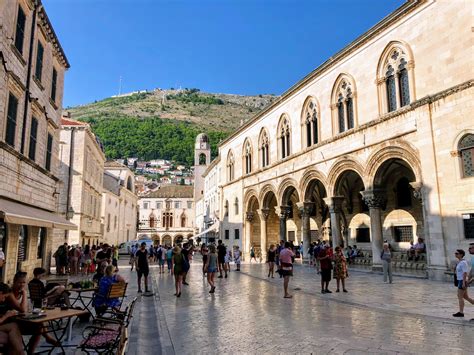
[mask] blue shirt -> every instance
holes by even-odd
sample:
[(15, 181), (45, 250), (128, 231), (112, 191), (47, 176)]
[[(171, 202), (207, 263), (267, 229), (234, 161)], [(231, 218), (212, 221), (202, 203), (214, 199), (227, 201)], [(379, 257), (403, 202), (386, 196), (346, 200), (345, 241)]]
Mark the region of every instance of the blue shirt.
[(117, 298), (106, 298), (111, 285), (117, 282), (116, 274), (112, 276), (104, 276), (100, 279), (99, 288), (94, 300), (94, 307), (105, 306), (114, 308), (120, 306), (121, 301)]

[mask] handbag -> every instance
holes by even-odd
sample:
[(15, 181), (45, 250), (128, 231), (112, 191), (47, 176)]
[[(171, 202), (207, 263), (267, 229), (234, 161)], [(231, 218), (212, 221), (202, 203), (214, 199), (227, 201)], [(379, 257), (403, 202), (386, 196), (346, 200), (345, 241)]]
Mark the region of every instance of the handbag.
[(458, 287), (458, 281), (456, 273), (456, 271), (453, 276), (454, 276), (454, 286), (457, 287)]

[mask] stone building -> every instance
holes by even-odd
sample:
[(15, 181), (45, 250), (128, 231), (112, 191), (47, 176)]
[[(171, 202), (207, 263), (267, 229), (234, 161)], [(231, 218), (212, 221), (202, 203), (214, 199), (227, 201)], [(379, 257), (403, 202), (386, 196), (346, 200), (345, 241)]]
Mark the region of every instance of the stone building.
[[(382, 244), (385, 239), (397, 250), (403, 250), (419, 237), (425, 238), (427, 249), (427, 273), (430, 278), (443, 279), (455, 249), (467, 247), (474, 237), (474, 173), (472, 161), (474, 153), (473, 82), (472, 3), (467, 1), (429, 0), (416, 0), (407, 2), (295, 84), (275, 102), (240, 127), (218, 147), (222, 174), (222, 214), (228, 215), (220, 228), (225, 229), (244, 225), (243, 250), (247, 254), (251, 245), (264, 251), (272, 244), (281, 239), (303, 242), (306, 250), (311, 240), (332, 239), (334, 245), (356, 244), (371, 253), (373, 268), (379, 268)], [(231, 232), (230, 245), (240, 243)]]
[(135, 192), (135, 188), (134, 183), (135, 177), (132, 171), (125, 165), (112, 161), (107, 161), (105, 165), (103, 180), (103, 188), (101, 214), (103, 229), (103, 237), (104, 241), (111, 245), (120, 245), (121, 243), (135, 239), (137, 230), (137, 206), (138, 198)]
[(64, 233), (56, 233), (55, 247), (65, 241), (69, 244), (92, 245), (103, 241), (101, 210), (105, 156), (101, 144), (87, 123), (80, 122), (65, 116), (61, 118), (60, 145), (59, 157), (60, 161), (60, 176), (61, 182), (59, 204), (59, 212), (77, 226), (77, 230)]
[(62, 108), (64, 74), (69, 67), (68, 61), (43, 7), (41, 1), (21, 0), (0, 1), (0, 246), (6, 254), (6, 264), (1, 270), (0, 280), (10, 282), (18, 269), (32, 274), (33, 268), (40, 266), (49, 268), (54, 228), (67, 229), (75, 228), (72, 224), (57, 215), (58, 181), (58, 165), (57, 160), (59, 141), (59, 124)]
[(181, 242), (193, 238), (195, 230), (195, 219), (193, 195), (193, 187), (181, 185), (165, 185), (160, 187), (157, 191), (151, 192), (145, 195), (141, 196), (138, 202), (139, 210), (139, 224), (138, 239), (143, 238), (146, 236), (154, 240), (156, 244), (173, 245)]

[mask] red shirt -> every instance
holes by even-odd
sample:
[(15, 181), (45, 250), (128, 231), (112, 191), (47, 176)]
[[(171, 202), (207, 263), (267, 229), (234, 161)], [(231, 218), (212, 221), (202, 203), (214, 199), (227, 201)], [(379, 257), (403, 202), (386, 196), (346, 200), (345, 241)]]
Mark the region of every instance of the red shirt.
[(292, 250), (288, 248), (284, 248), (280, 253), (280, 254), (279, 258), (281, 262), (292, 264), (292, 256), (294, 256), (294, 254)]
[[(320, 260), (320, 265), (321, 269), (331, 269), (332, 265), (331, 260), (330, 258), (325, 258)], [(327, 250), (322, 248), (318, 255), (318, 258), (321, 258), (327, 256), (325, 255), (329, 255)]]

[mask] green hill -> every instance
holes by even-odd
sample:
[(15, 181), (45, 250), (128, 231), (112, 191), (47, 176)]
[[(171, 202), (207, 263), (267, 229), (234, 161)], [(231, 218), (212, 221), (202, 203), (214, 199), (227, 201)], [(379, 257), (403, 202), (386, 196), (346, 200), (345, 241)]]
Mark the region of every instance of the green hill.
[(157, 89), (151, 92), (143, 92), (108, 98), (90, 104), (67, 108), (73, 118), (90, 123), (94, 132), (100, 139), (104, 145), (107, 158), (113, 159), (117, 158), (138, 157), (142, 159), (160, 158), (173, 160), (190, 165), (193, 163), (193, 146), (196, 135), (205, 131), (210, 137), (214, 157), (217, 152), (217, 144), (239, 126), (241, 122), (245, 121), (263, 109), (278, 97), (271, 95), (245, 96), (238, 95), (202, 93), (197, 89), (173, 90), (163, 90)]

